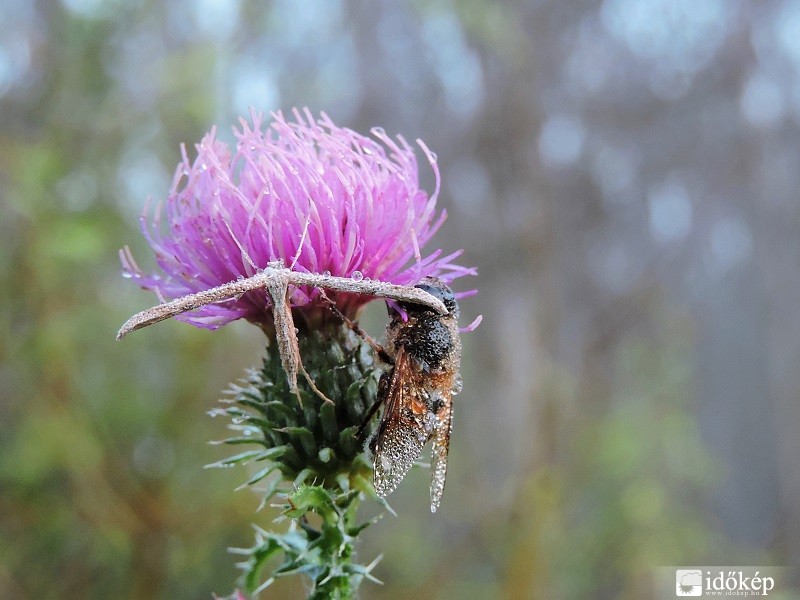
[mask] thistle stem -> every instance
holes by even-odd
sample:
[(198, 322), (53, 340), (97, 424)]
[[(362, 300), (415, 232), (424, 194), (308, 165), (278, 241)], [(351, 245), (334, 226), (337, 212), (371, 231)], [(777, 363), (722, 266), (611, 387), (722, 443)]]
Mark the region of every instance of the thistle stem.
[[(371, 482), (371, 466), (362, 441), (355, 438), (375, 400), (380, 371), (368, 344), (345, 326), (311, 331), (298, 338), (303, 363), (313, 384), (334, 403), (325, 402), (303, 379), (298, 381), (299, 397), (290, 391), (276, 343), (269, 346), (260, 368), (251, 370), (243, 382), (233, 386), (224, 412), (232, 418), (230, 428), (237, 434), (224, 441), (229, 444), (255, 444), (257, 448), (220, 461), (216, 466), (250, 463), (257, 467), (245, 485), (256, 487), (262, 495), (262, 505), (275, 502), (282, 510), (276, 522), (290, 518), (288, 530), (282, 533), (257, 527), (255, 544), (250, 548), (233, 550), (246, 558), (239, 564), (243, 571), (243, 590), (254, 597), (279, 577), (303, 575), (310, 583), (308, 598), (351, 598), (365, 578), (377, 581), (370, 573), (376, 562), (366, 565), (355, 563), (357, 537), (372, 521), (358, 523), (356, 513), (361, 500), (369, 496), (386, 505), (376, 494)], [(267, 562), (280, 555), (280, 562), (269, 575), (264, 573)]]

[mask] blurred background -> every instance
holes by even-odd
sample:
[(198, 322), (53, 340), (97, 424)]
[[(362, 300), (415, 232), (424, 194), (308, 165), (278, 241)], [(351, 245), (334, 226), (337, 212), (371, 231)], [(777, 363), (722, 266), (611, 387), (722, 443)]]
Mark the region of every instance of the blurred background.
[[(363, 133), (376, 124), (410, 139), (421, 137), (439, 155), (448, 220), (431, 247), (466, 248), (461, 264), (477, 265), (479, 295), (461, 303), (465, 324), (482, 312), (483, 325), (464, 339), (464, 392), (458, 396), (447, 492), (440, 513), (428, 514), (426, 472), (417, 469), (391, 498), (398, 514), (367, 530), (360, 560), (385, 556), (375, 572), (385, 585), (364, 584), (362, 598), (651, 598), (654, 568), (669, 565), (787, 565), (797, 585), (800, 550), (800, 9), (796, 0), (413, 1), (61, 0), (3, 0), (0, 14), (0, 598), (207, 598), (232, 591), (238, 574), (227, 548), (252, 544), (251, 522), (269, 525), (271, 512), (254, 513), (259, 500), (251, 491), (232, 492), (247, 476), (243, 469), (202, 470), (229, 452), (205, 443), (225, 436), (225, 422), (206, 416), (225, 387), (259, 361), (264, 341), (257, 328), (239, 322), (212, 333), (171, 321), (116, 343), (113, 334), (126, 318), (155, 300), (121, 277), (117, 250), (126, 243), (146, 269), (154, 264), (137, 226), (145, 200), (165, 198), (183, 141), (190, 147), (215, 123), (230, 141), (229, 126), (252, 105), (266, 111), (305, 105)], [(303, 598), (302, 581), (286, 581), (267, 597)], [(367, 329), (380, 336), (383, 319), (380, 305), (366, 315)]]

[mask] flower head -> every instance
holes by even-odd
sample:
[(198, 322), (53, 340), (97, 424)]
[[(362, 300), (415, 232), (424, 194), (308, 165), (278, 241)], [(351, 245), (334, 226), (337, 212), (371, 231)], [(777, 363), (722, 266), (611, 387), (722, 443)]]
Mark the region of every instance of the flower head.
[[(435, 210), (440, 181), (435, 155), (418, 141), (435, 174), (436, 186), (432, 195), (420, 189), (416, 157), (411, 146), (399, 135), (395, 141), (378, 128), (372, 130), (373, 139), (335, 125), (324, 112), (317, 121), (308, 110), (293, 112), (294, 122), (286, 121), (280, 112), (272, 115), (274, 121), (262, 131), (263, 114), (251, 113), (252, 126), (243, 118), (235, 131), (236, 151), (217, 139), (213, 128), (196, 147), (198, 157), (191, 163), (184, 146), (166, 205), (157, 209), (152, 219), (146, 214), (142, 216), (142, 230), (155, 253), (161, 273), (148, 275), (141, 272), (128, 253), (121, 253), (125, 273), (146, 288), (169, 300), (252, 275), (276, 259), (295, 270), (358, 279), (369, 278), (402, 285), (414, 285), (427, 276), (435, 276), (446, 282), (475, 271), (452, 263), (461, 251), (444, 256), (439, 249), (424, 257), (420, 250), (441, 226), (446, 212)], [(242, 317), (257, 323), (271, 323), (270, 299), (266, 290), (257, 290), (225, 303), (209, 305), (178, 317), (194, 325), (212, 329)], [(293, 307), (313, 307), (320, 303), (320, 290), (300, 287), (293, 291), (289, 301)], [(339, 309), (351, 316), (371, 298), (340, 292), (334, 299)]]

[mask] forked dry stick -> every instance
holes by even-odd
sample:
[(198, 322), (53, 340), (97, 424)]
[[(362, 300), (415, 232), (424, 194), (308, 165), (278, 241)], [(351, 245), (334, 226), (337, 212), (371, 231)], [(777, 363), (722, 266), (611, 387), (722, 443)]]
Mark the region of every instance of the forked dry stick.
[(266, 289), (272, 301), (273, 316), (279, 353), (292, 393), (298, 394), (297, 381), (298, 373), (302, 371), (315, 391), (326, 401), (331, 402), (317, 390), (303, 368), (295, 329), (289, 302), (289, 286), (309, 286), (341, 292), (346, 292), (389, 299), (428, 306), (443, 315), (448, 313), (443, 302), (428, 292), (415, 287), (398, 285), (369, 279), (357, 279), (294, 271), (284, 266), (282, 261), (273, 261), (263, 270), (248, 278), (238, 280), (154, 306), (131, 317), (120, 329), (117, 335), (118, 340), (130, 332), (207, 305), (227, 300), (257, 289)]

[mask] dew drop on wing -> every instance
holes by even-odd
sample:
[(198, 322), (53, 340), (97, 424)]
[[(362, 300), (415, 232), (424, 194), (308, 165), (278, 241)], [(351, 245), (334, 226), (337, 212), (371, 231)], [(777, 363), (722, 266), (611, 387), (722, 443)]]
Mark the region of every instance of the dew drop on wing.
[(363, 280), (364, 278), (363, 274), (360, 270), (355, 270), (351, 275), (351, 279), (358, 282)]
[(392, 466), (392, 462), (391, 461), (387, 456), (381, 455), (379, 461), (380, 459), (380, 464), (383, 470), (387, 472), (391, 470)]
[(463, 387), (463, 382), (462, 377), (459, 372), (454, 379), (453, 384), (451, 390), (451, 395), (457, 395), (462, 391)]
[(331, 271), (329, 270), (324, 270), (322, 274), (322, 275), (326, 277), (330, 277), (331, 275)]

